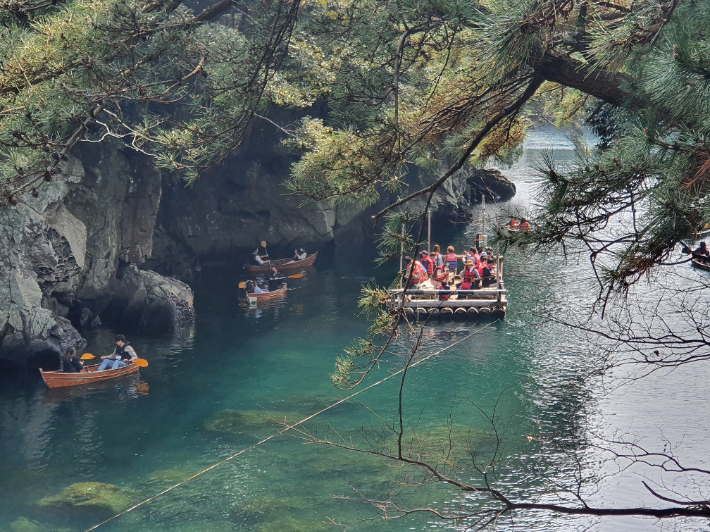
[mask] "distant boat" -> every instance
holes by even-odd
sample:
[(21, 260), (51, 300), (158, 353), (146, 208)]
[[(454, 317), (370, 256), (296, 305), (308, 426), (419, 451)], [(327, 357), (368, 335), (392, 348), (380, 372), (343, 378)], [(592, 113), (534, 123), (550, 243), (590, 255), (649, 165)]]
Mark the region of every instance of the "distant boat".
[(113, 370), (97, 371), (98, 365), (89, 366), (84, 368), (81, 372), (75, 373), (67, 373), (60, 371), (44, 371), (40, 368), (40, 373), (44, 381), (49, 388), (54, 388), (81, 385), (108, 380), (139, 372), (139, 366), (133, 363), (121, 368)]
[(287, 259), (280, 259), (271, 261), (271, 265), (245, 264), (244, 269), (249, 272), (256, 273), (266, 273), (270, 272), (272, 267), (276, 267), (280, 272), (299, 269), (305, 267), (312, 266), (316, 259), (319, 252), (316, 253), (308, 255), (305, 259), (301, 260)]
[(287, 283), (283, 283), (279, 288), (273, 291), (268, 292), (264, 293), (247, 293), (247, 298), (250, 302), (258, 302), (269, 301), (280, 297), (286, 294), (287, 290)]

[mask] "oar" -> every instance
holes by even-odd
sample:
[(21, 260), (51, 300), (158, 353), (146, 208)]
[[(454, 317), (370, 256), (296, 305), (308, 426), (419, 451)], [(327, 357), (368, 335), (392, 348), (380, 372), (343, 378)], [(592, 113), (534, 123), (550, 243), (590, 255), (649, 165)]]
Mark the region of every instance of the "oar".
[[(299, 279), (305, 276), (302, 273), (301, 274), (297, 274), (291, 275), (287, 277), (282, 277), (274, 279), (272, 280), (293, 279)], [(244, 281), (239, 283), (239, 288), (241, 289), (245, 288), (247, 281)]]
[[(142, 367), (148, 367), (149, 364), (147, 360), (140, 358), (138, 358), (133, 361), (137, 366)], [(90, 353), (86, 353), (81, 356), (81, 360), (92, 360), (96, 358), (93, 354)]]

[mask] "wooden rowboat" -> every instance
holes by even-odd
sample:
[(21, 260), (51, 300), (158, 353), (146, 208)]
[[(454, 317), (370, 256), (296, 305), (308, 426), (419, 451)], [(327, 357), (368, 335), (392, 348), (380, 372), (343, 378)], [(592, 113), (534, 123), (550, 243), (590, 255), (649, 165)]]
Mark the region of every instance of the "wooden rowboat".
[(286, 259), (282, 259), (271, 261), (271, 266), (254, 264), (245, 264), (244, 269), (249, 272), (258, 273), (266, 273), (270, 272), (272, 267), (276, 267), (280, 272), (294, 270), (306, 267), (312, 266), (316, 259), (319, 252), (308, 255), (305, 259), (301, 260)]
[(693, 267), (707, 271), (710, 271), (710, 263), (701, 261), (702, 260), (697, 259), (693, 258), (695, 259), (692, 259), (692, 265)]
[(251, 303), (253, 301), (260, 302), (267, 301), (271, 300), (276, 299), (286, 294), (287, 290), (287, 283), (283, 283), (279, 289), (265, 293), (247, 293), (247, 297)]
[(57, 371), (44, 371), (40, 369), (40, 373), (44, 381), (49, 388), (54, 388), (81, 385), (108, 380), (131, 374), (138, 373), (140, 367), (136, 364), (128, 364), (127, 366), (114, 370), (97, 371), (99, 365), (88, 366), (78, 373), (68, 373)]

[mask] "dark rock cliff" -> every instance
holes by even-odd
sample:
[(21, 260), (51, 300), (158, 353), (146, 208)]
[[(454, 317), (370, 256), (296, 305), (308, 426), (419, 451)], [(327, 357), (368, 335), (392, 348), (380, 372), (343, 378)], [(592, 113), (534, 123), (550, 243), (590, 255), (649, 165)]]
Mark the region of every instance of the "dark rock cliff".
[[(385, 196), (380, 203), (363, 210), (355, 206), (303, 202), (302, 198), (289, 195), (283, 184), (292, 158), (282, 153), (264, 130), (256, 130), (248, 147), (192, 186), (156, 170), (148, 157), (107, 145), (88, 145), (75, 152), (55, 180), (42, 188), (38, 199), (26, 193), (17, 205), (0, 210), (0, 365), (52, 368), (58, 366), (59, 354), (69, 346), (85, 347), (81, 329), (101, 326), (102, 321), (133, 330), (176, 330), (190, 326), (194, 317), (193, 294), (189, 286), (175, 279), (190, 280), (200, 269), (200, 256), (221, 256), (255, 247), (263, 239), (273, 246), (326, 244), (334, 240), (369, 239), (374, 233), (371, 215), (394, 198)], [(480, 203), (482, 196), (503, 201), (515, 195), (515, 186), (497, 171), (477, 170), (470, 174), (460, 172), (442, 187), (432, 201), (438, 217), (450, 219), (465, 218), (472, 204)], [(414, 176), (409, 191), (421, 187), (428, 178)]]

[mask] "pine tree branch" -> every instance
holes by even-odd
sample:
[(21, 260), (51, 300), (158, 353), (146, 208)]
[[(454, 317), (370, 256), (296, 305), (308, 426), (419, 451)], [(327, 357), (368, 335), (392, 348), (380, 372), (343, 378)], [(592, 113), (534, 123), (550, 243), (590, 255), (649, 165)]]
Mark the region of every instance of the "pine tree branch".
[(623, 83), (628, 83), (632, 80), (628, 75), (606, 69), (594, 69), (590, 66), (563, 53), (552, 51), (547, 51), (535, 67), (536, 71), (548, 81), (576, 89), (610, 103), (618, 105), (629, 95), (622, 88)]
[(536, 74), (533, 77), (525, 91), (512, 103), (487, 122), (470, 144), (456, 163), (436, 181), (430, 186), (413, 193), (393, 203), (372, 217), (377, 220), (385, 213), (415, 198), (428, 193), (432, 194), (452, 176), (457, 171), (464, 165), (478, 145), (483, 141), (493, 128), (505, 119), (515, 113), (530, 99), (545, 80), (541, 76)]

